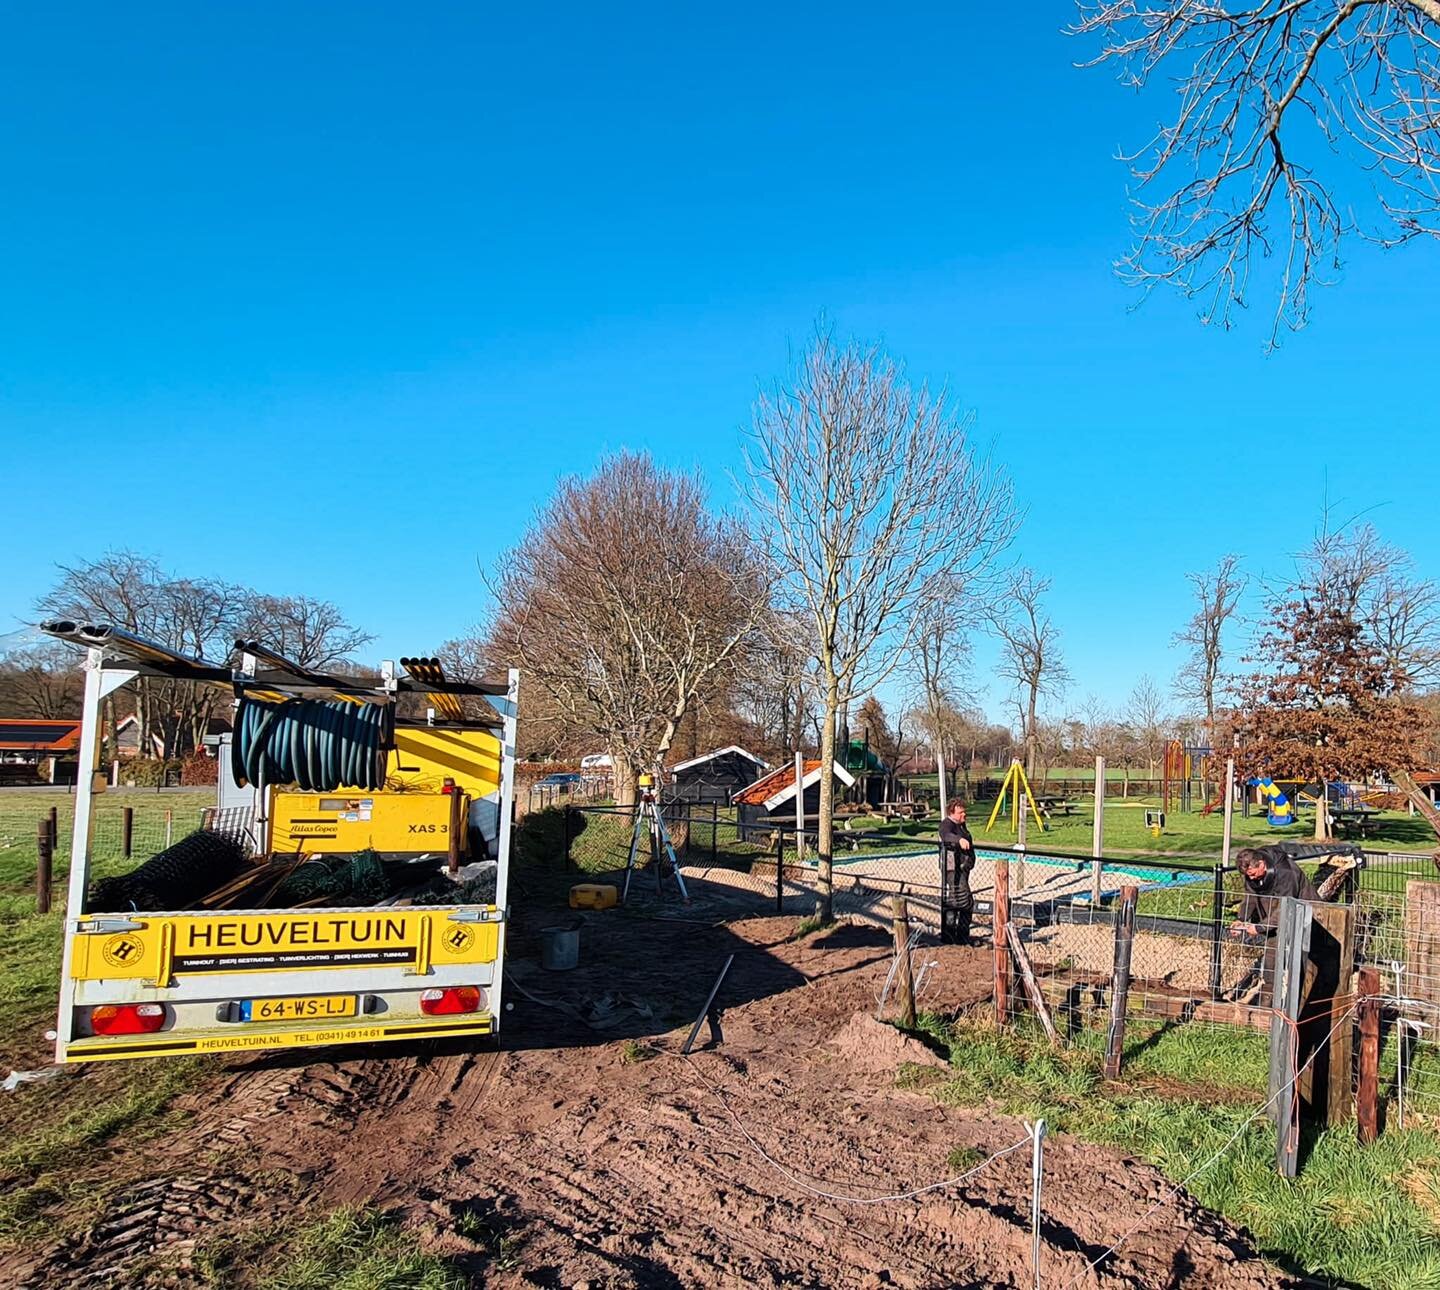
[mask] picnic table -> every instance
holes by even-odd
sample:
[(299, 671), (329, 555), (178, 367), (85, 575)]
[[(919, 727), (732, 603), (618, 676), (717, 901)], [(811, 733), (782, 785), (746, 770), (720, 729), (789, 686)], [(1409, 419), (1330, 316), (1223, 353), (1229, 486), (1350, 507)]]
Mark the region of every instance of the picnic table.
[(1059, 796), (1047, 796), (1041, 795), (1034, 798), (1036, 806), (1041, 813), (1048, 817), (1055, 814), (1066, 816), (1077, 814), (1079, 809), (1079, 804), (1070, 799)]
[(1377, 818), (1381, 813), (1379, 809), (1371, 806), (1360, 806), (1348, 808), (1331, 808), (1330, 813), (1331, 819), (1337, 828), (1345, 830), (1346, 836), (1368, 837), (1378, 830), (1379, 824)]

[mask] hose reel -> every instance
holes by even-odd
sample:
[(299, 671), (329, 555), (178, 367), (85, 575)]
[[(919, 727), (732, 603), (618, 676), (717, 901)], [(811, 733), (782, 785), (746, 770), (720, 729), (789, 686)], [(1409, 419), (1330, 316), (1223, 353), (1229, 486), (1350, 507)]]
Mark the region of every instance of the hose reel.
[(330, 792), (346, 787), (375, 791), (384, 787), (389, 749), (393, 746), (393, 711), (388, 704), (355, 703), (342, 700), (291, 699), (277, 704), (242, 696), (236, 718), (232, 746), (232, 772), (237, 784), (295, 784), (304, 792)]

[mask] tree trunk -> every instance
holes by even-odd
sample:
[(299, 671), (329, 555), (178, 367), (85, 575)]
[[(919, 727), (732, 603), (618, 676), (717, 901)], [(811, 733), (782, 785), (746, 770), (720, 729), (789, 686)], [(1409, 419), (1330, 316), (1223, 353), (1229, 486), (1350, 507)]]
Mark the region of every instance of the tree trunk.
[(1027, 779), (1033, 782), (1036, 770), (1038, 735), (1036, 725), (1037, 720), (1038, 684), (1032, 683), (1029, 690), (1026, 731), (1026, 771)]
[[(1324, 841), (1329, 838), (1328, 817), (1328, 784), (1322, 777), (1321, 784), (1321, 793), (1316, 805), (1316, 815), (1313, 838), (1317, 841)], [(1298, 801), (1292, 804), (1292, 810), (1298, 805)]]
[(614, 798), (617, 806), (626, 807), (633, 807), (637, 799), (637, 786), (638, 770), (626, 754), (612, 753), (612, 777)]
[[(817, 915), (824, 924), (833, 921), (833, 837), (834, 815), (834, 779), (832, 768), (835, 759), (836, 721), (840, 710), (838, 685), (832, 681), (828, 686), (825, 697), (825, 716), (821, 733), (819, 789), (819, 813), (817, 847)], [(797, 794), (804, 790), (797, 784)]]

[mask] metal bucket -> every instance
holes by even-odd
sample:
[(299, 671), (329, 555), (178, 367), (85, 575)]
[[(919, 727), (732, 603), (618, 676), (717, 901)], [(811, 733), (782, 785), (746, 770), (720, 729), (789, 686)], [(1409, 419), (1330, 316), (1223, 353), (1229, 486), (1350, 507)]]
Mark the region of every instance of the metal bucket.
[(573, 970), (578, 964), (580, 940), (580, 924), (565, 925), (540, 929), (541, 967), (551, 971)]

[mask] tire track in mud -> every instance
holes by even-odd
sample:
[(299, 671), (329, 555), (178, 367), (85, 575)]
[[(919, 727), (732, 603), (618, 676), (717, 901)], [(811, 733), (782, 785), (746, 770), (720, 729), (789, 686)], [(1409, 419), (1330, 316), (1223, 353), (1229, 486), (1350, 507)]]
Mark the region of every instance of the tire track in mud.
[[(636, 1062), (633, 1051), (540, 1014), (518, 1019), (510, 1049), (355, 1050), (303, 1066), (276, 1054), (230, 1069), (224, 1082), (189, 1100), (195, 1120), (182, 1136), (156, 1146), (154, 1175), (122, 1194), (68, 1255), (45, 1264), (50, 1284), (126, 1285), (141, 1267), (163, 1266), (175, 1285), (184, 1285), (199, 1214), (211, 1231), (284, 1219), (292, 1200), (244, 1178), (255, 1166), (302, 1181), (313, 1215), (347, 1202), (397, 1207), (424, 1239), (487, 1285), (820, 1286), (859, 1290), (880, 1286), (1029, 1285), (1028, 1156), (1020, 1151), (952, 1190), (892, 1204), (857, 1207), (809, 1194), (765, 1163), (727, 1115), (727, 1104), (769, 1155), (825, 1191), (878, 1196), (946, 1177), (956, 1147), (990, 1153), (1020, 1137), (1018, 1121), (959, 1109), (893, 1087), (894, 1075), (829, 1042), (862, 1008), (870, 1011), (887, 963), (864, 944), (820, 952), (760, 928), (756, 934), (776, 954), (819, 969), (803, 986), (759, 990), (725, 1014), (725, 1050), (696, 1057), (724, 1094), (720, 1103), (651, 1031), (640, 1034), (662, 1056)], [(1159, 1173), (1097, 1148), (1053, 1141), (1047, 1156), (1046, 1284), (1065, 1284), (1165, 1186)], [(1244, 1236), (1183, 1196), (1157, 1214), (1111, 1266), (1076, 1283), (1088, 1290), (1140, 1290), (1187, 1284), (1253, 1290), (1290, 1284), (1260, 1263)], [(707, 977), (716, 947), (654, 924), (596, 920), (626, 961), (661, 962), (676, 979)], [(964, 991), (988, 983), (988, 958), (936, 950)], [(567, 989), (614, 989), (614, 963), (597, 965), (594, 988), (569, 977)]]

